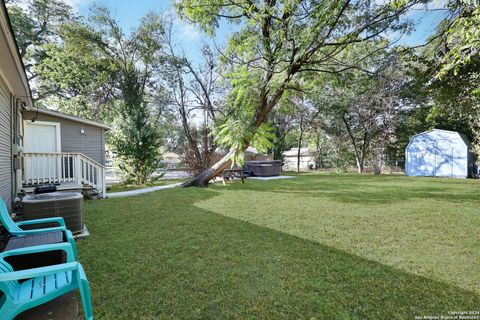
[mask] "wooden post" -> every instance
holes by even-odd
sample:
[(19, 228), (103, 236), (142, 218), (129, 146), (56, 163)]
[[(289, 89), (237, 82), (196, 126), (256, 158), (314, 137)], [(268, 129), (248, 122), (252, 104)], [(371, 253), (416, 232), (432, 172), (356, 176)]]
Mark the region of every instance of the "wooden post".
[(77, 153), (75, 156), (75, 178), (77, 183), (81, 185), (82, 184), (81, 177), (81, 168), (80, 157)]
[(102, 176), (102, 198), (106, 198), (107, 197), (106, 194), (107, 194), (106, 189), (106, 171), (104, 165), (102, 168), (101, 166)]

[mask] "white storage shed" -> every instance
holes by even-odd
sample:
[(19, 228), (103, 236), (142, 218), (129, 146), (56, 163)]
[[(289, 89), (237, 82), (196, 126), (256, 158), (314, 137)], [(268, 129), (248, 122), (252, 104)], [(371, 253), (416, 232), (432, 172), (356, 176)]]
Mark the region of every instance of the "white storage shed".
[(458, 132), (436, 129), (418, 134), (412, 137), (406, 149), (406, 166), (405, 171), (407, 176), (427, 176), (442, 177), (467, 178), (471, 173), (474, 161), (470, 143), (466, 136)]

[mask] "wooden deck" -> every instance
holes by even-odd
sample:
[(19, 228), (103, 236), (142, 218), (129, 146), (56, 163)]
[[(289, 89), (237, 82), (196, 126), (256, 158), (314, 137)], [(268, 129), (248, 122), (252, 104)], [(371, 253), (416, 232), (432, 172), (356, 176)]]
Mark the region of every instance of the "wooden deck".
[(23, 190), (28, 193), (33, 191), (36, 185), (56, 184), (59, 190), (72, 190), (76, 189), (81, 190), (92, 190), (95, 195), (105, 196), (106, 191), (105, 166), (101, 164), (81, 153), (66, 153), (59, 152), (55, 153), (23, 153), (23, 171), (22, 182)]

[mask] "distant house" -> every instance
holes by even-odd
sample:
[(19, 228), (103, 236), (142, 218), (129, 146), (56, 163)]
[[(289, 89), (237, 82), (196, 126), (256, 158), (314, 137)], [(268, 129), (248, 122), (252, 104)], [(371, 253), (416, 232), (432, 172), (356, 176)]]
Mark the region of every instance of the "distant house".
[[(300, 148), (300, 170), (304, 170), (303, 171), (315, 169), (316, 166), (315, 157), (312, 151), (308, 147)], [(283, 153), (284, 160), (284, 164), (282, 169), (285, 171), (297, 171), (298, 155), (298, 148), (292, 148)]]
[(250, 146), (245, 150), (245, 154), (244, 159), (246, 161), (266, 160), (271, 160), (273, 159), (271, 155), (269, 154), (265, 154), (258, 152), (259, 151), (255, 148)]
[(182, 159), (180, 155), (176, 153), (172, 152), (166, 152), (163, 156), (163, 162), (165, 165), (167, 170), (168, 169), (177, 169), (180, 165), (182, 163)]
[[(273, 160), (273, 158), (271, 154), (267, 154), (261, 153), (255, 148), (250, 146), (245, 150), (244, 155), (244, 161), (266, 160)], [(212, 158), (212, 163), (214, 163), (218, 161), (226, 155), (227, 153), (226, 151), (221, 149), (217, 149), (214, 154)]]
[(473, 166), (474, 161), (470, 143), (466, 136), (458, 132), (436, 129), (418, 134), (412, 137), (406, 149), (406, 176), (425, 176), (442, 177), (465, 178), (472, 174)]
[(20, 57), (13, 32), (3, 0), (0, 5), (0, 196), (5, 202), (10, 210), (18, 200), (17, 195), (22, 187), (22, 158), (21, 154), (22, 142), (22, 109), (32, 105), (31, 94), (25, 73), (23, 64)]
[(104, 193), (105, 183), (103, 178), (105, 162), (105, 134), (110, 128), (105, 124), (81, 118), (50, 110), (28, 108), (23, 113), (24, 139), (24, 156), (25, 160), (23, 186), (28, 187), (46, 183), (57, 183), (63, 189), (93, 188), (96, 193)]

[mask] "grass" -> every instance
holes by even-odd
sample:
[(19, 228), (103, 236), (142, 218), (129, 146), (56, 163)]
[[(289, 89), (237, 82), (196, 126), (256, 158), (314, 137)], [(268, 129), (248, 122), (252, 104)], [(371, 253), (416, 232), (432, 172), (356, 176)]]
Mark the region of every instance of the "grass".
[(161, 180), (154, 182), (156, 183), (150, 183), (138, 185), (133, 184), (115, 183), (111, 184), (107, 186), (107, 190), (109, 193), (118, 192), (128, 191), (157, 186), (161, 186), (171, 184), (180, 183), (185, 181), (185, 179), (163, 179), (165, 180)]
[(249, 180), (246, 184), (236, 183), (204, 189), (169, 189), (136, 197), (91, 201), (86, 204), (86, 222), (92, 236), (78, 243), (80, 260), (84, 265), (91, 285), (95, 315), (101, 319), (216, 319), (220, 318), (259, 319), (412, 319), (416, 316), (445, 315), (450, 311), (478, 310), (480, 305), (480, 254), (478, 248), (480, 241), (480, 181), (423, 178), (419, 179), (398, 176), (334, 175), (299, 175), (292, 180), (260, 181)]

